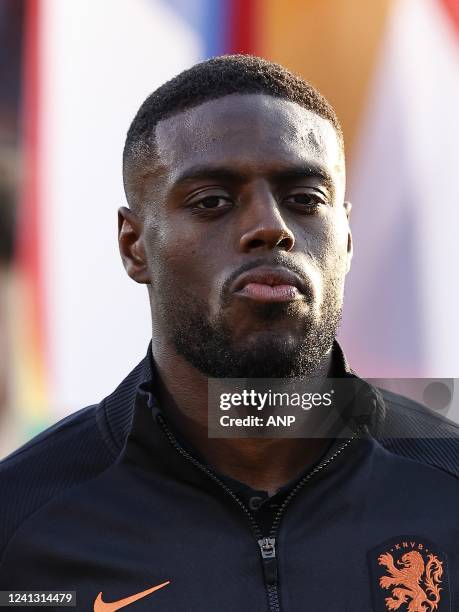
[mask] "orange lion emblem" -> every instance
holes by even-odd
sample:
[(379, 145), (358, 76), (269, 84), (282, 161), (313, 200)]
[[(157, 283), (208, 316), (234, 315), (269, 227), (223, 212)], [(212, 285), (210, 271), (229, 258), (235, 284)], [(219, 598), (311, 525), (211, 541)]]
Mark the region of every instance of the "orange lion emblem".
[(443, 572), (443, 563), (434, 555), (430, 553), (426, 564), (421, 554), (416, 550), (405, 553), (395, 564), (393, 556), (389, 553), (381, 554), (378, 559), (379, 565), (386, 567), (389, 575), (382, 576), (379, 581), (382, 588), (387, 589), (392, 588), (392, 596), (385, 598), (387, 610), (398, 610), (406, 603), (406, 612), (433, 612), (437, 610), (440, 601), (441, 579)]

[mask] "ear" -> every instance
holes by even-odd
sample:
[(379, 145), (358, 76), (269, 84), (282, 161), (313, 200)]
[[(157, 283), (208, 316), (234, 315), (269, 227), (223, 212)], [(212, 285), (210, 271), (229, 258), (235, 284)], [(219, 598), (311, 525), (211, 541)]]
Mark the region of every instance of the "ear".
[(349, 223), (352, 206), (351, 202), (345, 200), (344, 205), (346, 214), (348, 221), (348, 233), (347, 256), (347, 262), (346, 273), (349, 272), (353, 255), (353, 242), (352, 235)]
[(143, 241), (142, 222), (138, 215), (125, 206), (118, 209), (118, 238), (119, 248), (122, 260), (127, 273), (132, 279), (139, 283), (144, 284), (150, 283), (148, 271), (146, 255)]

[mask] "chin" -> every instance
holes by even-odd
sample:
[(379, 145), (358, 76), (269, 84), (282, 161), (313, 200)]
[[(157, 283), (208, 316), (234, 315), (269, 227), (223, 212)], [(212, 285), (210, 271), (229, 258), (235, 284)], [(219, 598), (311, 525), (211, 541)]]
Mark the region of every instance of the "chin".
[(300, 344), (302, 338), (297, 338), (293, 332), (281, 330), (270, 329), (247, 334), (242, 342), (234, 346), (235, 350), (270, 351), (279, 350), (286, 351), (289, 347), (293, 349)]
[(241, 372), (245, 368), (248, 372), (243, 376), (253, 376), (252, 372), (258, 372), (257, 377), (268, 377), (287, 376), (296, 362), (301, 344), (301, 340), (288, 333), (281, 333), (274, 331), (268, 331), (260, 333), (254, 334), (239, 346), (233, 346), (233, 355), (237, 356), (237, 360), (241, 367)]

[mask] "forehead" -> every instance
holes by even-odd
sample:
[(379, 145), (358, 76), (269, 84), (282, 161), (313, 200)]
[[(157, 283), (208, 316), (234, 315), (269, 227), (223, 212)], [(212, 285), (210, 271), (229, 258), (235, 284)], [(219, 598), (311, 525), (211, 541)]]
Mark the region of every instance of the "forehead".
[(166, 168), (170, 176), (181, 171), (188, 165), (211, 163), (252, 164), (263, 166), (313, 161), (326, 167), (330, 173), (343, 174), (344, 162), (341, 143), (334, 127), (329, 121), (291, 101), (262, 94), (233, 94), (203, 103), (159, 122), (156, 128), (156, 147), (160, 164)]

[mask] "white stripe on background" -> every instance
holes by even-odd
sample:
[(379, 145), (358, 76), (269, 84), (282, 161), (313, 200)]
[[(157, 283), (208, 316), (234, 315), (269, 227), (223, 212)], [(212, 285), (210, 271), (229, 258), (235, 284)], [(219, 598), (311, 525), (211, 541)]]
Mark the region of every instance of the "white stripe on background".
[(354, 203), (353, 228), (355, 243), (355, 260), (348, 281), (343, 327), (341, 337), (355, 368), (368, 377), (405, 376), (459, 377), (457, 313), (459, 300), (459, 241), (456, 234), (459, 223), (459, 122), (457, 116), (459, 105), (459, 42), (452, 24), (437, 0), (397, 0), (391, 15), (379, 65), (375, 78), (350, 179), (349, 194)]
[(122, 147), (129, 124), (143, 99), (161, 83), (200, 59), (202, 53), (201, 42), (182, 20), (161, 2), (148, 0), (44, 0), (41, 33), (44, 41), (42, 75), (44, 102), (41, 128), (43, 171), (42, 199), (45, 211), (43, 223), (52, 371), (52, 408), (56, 416), (97, 401), (110, 391), (145, 354), (151, 334), (151, 327), (146, 289), (130, 280), (124, 272), (117, 248), (117, 206), (125, 204), (121, 172)]

